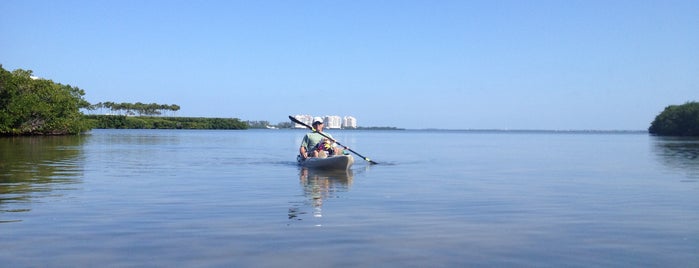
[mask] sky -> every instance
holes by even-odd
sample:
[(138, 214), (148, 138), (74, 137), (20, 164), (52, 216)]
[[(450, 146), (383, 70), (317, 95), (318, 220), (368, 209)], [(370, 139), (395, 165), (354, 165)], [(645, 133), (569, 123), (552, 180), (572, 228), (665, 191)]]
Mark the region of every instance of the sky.
[(1, 0), (0, 9), (0, 64), (7, 70), (33, 70), (33, 75), (84, 89), (88, 102), (137, 102), (181, 105), (178, 116), (220, 117), (276, 123), (289, 121), (287, 116), (296, 114), (354, 116), (360, 126), (388, 126), (413, 129), (644, 130), (666, 106), (699, 100), (699, 1), (649, 0), (553, 0), (549, 1), (465, 0), (277, 1), (84, 0)]

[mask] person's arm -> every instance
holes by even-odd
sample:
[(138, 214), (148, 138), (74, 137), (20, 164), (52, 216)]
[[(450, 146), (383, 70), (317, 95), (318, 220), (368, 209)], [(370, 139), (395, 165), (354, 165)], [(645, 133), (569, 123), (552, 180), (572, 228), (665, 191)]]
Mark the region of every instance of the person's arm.
[(306, 159), (308, 156), (306, 146), (307, 146), (309, 141), (308, 136), (307, 134), (303, 139), (301, 145), (299, 149), (299, 153), (303, 159)]
[(306, 149), (304, 146), (301, 146), (299, 150), (299, 152), (302, 158), (305, 159), (308, 157)]

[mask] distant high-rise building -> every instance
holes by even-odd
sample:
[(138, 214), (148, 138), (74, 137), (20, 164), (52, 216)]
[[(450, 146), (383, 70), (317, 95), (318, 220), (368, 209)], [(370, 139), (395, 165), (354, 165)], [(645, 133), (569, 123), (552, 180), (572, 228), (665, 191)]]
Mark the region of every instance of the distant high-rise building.
[(334, 116), (325, 116), (324, 121), (325, 128), (330, 129), (338, 129), (342, 127), (342, 120), (340, 116), (336, 116), (332, 115)]
[[(320, 117), (323, 119), (324, 127), (327, 129), (354, 128), (357, 128), (357, 121), (355, 117), (349, 116), (342, 117), (333, 115), (329, 116)], [(310, 115), (295, 115), (294, 118), (310, 126), (311, 126), (313, 122), (314, 116)], [(300, 124), (294, 124), (294, 128), (304, 128), (306, 127)]]
[(343, 119), (342, 127), (345, 128), (357, 128), (357, 125), (356, 118), (355, 118), (351, 116), (345, 116)]
[[(311, 125), (312, 125), (313, 116), (309, 115), (295, 115), (294, 118), (310, 126)], [(294, 127), (297, 128), (306, 128), (306, 127), (300, 124), (296, 124), (295, 122)]]

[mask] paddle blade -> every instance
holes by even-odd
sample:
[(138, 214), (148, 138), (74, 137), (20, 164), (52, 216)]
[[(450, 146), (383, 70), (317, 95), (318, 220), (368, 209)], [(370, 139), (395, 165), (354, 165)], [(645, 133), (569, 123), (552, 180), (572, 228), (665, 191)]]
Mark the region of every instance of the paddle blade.
[(365, 158), (366, 161), (373, 165), (378, 164), (378, 163), (368, 158)]
[(297, 124), (302, 125), (310, 129), (314, 129), (312, 127), (304, 123), (292, 116), (288, 116), (291, 121)]

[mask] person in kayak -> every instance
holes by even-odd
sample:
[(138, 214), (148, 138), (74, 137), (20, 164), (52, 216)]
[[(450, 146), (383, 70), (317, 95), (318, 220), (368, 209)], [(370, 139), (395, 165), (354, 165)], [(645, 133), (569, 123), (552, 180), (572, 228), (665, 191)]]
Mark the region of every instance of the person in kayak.
[[(300, 156), (304, 159), (311, 157), (316, 157), (324, 155), (333, 155), (342, 154), (342, 149), (336, 147), (332, 138), (332, 135), (323, 132), (324, 125), (322, 118), (316, 117), (313, 121), (312, 126), (314, 131), (306, 134), (303, 139), (301, 145), (299, 149)], [(329, 139), (318, 133), (322, 133), (326, 136), (331, 137)]]

